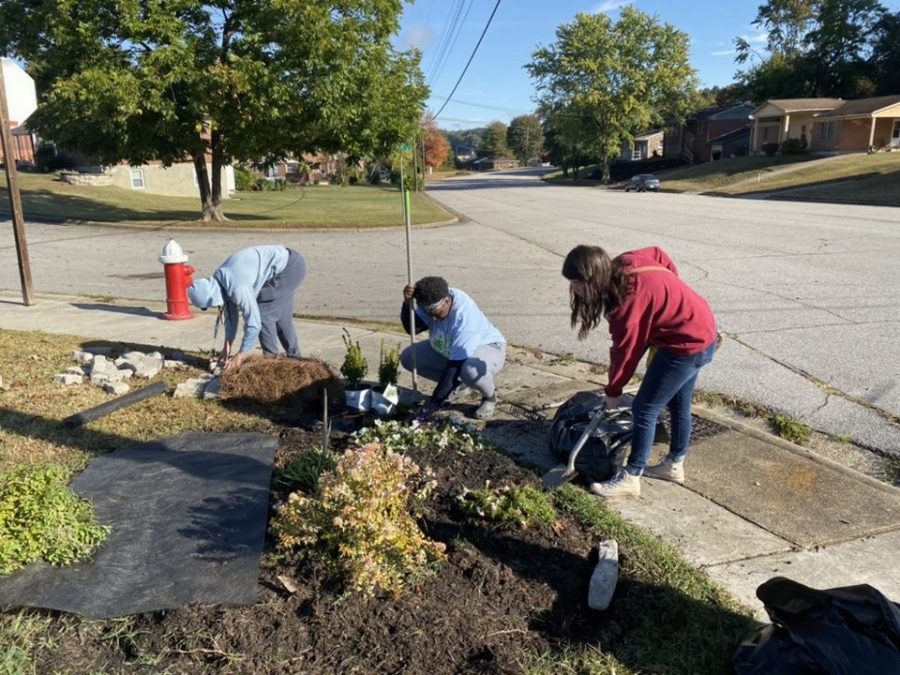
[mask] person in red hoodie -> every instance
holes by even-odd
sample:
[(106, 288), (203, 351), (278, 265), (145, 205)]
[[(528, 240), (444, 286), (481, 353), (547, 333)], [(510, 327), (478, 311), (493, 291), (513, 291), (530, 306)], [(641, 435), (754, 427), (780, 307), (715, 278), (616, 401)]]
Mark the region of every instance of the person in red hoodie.
[[(688, 286), (679, 276), (675, 265), (666, 253), (656, 246), (626, 252), (612, 259), (601, 247), (581, 245), (571, 250), (564, 261), (562, 274), (570, 283), (571, 326), (578, 327), (578, 337), (582, 340), (606, 318), (611, 338), (608, 381), (604, 391), (607, 410), (618, 408), (622, 389), (634, 374), (643, 355), (651, 346), (656, 349), (632, 406), (634, 423), (632, 446), (626, 465), (606, 482), (590, 484), (591, 491), (605, 497), (640, 496), (640, 475), (684, 483), (684, 463), (691, 434), (691, 402), (700, 369), (711, 362), (717, 345), (716, 321), (708, 302)], [(664, 405), (671, 413), (670, 451), (658, 465), (646, 466), (654, 438), (657, 421)]]

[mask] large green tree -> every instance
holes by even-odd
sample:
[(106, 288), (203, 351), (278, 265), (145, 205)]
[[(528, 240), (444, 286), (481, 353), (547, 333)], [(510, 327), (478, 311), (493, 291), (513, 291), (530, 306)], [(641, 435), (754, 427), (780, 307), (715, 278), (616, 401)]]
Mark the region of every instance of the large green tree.
[(537, 84), (540, 107), (544, 115), (578, 116), (578, 123), (559, 124), (557, 133), (568, 137), (563, 145), (571, 147), (595, 148), (604, 166), (604, 178), (608, 180), (610, 159), (619, 154), (622, 144), (631, 142), (635, 133), (684, 118), (698, 86), (696, 75), (688, 60), (689, 39), (686, 34), (652, 16), (626, 5), (615, 24), (606, 14), (577, 14), (573, 23), (561, 25), (556, 32), (556, 42), (548, 47), (540, 47), (533, 52), (531, 62), (525, 66)]
[(42, 135), (70, 149), (81, 151), (104, 163), (160, 161), (167, 165), (190, 158), (196, 170), (204, 220), (222, 220), (220, 168), (235, 161), (268, 161), (303, 151), (343, 151), (353, 159), (369, 154), (386, 154), (395, 143), (412, 137), (427, 95), (416, 52), (395, 52), (389, 38), (397, 31), (404, 0), (337, 0), (318, 2), (303, 0), (54, 0), (0, 0), (0, 49), (24, 59), (39, 88), (39, 109), (29, 124)]
[(507, 133), (507, 126), (502, 122), (496, 121), (489, 124), (482, 137), (478, 150), (479, 156), (493, 159), (501, 157), (508, 157), (511, 153), (506, 143)]
[(540, 120), (536, 115), (531, 114), (518, 116), (512, 119), (507, 130), (507, 145), (517, 158), (524, 164), (530, 159), (538, 156), (543, 148), (543, 135)]
[(891, 41), (883, 38), (890, 28), (885, 9), (877, 0), (771, 0), (759, 8), (755, 24), (767, 32), (768, 54), (759, 53), (743, 38), (736, 38), (737, 63), (751, 66), (746, 70), (736, 75), (754, 99), (808, 97), (812, 96), (854, 98), (869, 96), (879, 92), (881, 73), (878, 68), (882, 52), (892, 50)]

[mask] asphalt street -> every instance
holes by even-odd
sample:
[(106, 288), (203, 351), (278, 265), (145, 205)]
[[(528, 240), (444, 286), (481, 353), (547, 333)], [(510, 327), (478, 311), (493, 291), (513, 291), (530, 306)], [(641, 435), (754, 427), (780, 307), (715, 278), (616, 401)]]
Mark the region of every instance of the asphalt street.
[[(900, 361), (897, 357), (900, 315), (900, 208), (706, 197), (697, 195), (634, 193), (543, 184), (533, 170), (454, 179), (429, 186), (431, 196), (461, 216), (460, 224), (413, 230), (412, 261), (414, 277), (438, 273), (473, 296), (509, 340), (517, 344), (604, 363), (609, 345), (604, 330), (579, 343), (569, 326), (567, 286), (559, 273), (563, 257), (576, 243), (600, 244), (614, 254), (633, 248), (658, 244), (673, 257), (683, 277), (709, 299), (728, 338), (713, 363), (701, 375), (700, 387), (780, 410), (830, 434), (845, 435), (868, 447), (900, 456)], [(184, 247), (199, 275), (207, 275), (236, 248), (262, 243), (283, 243), (304, 253), (309, 273), (298, 294), (297, 311), (309, 316), (397, 320), (407, 271), (405, 237), (403, 229), (305, 232), (250, 232), (156, 229), (27, 223), (26, 231), (36, 292), (161, 300), (165, 296), (162, 266), (156, 258), (170, 236)], [(0, 289), (20, 289), (11, 224), (0, 224)]]

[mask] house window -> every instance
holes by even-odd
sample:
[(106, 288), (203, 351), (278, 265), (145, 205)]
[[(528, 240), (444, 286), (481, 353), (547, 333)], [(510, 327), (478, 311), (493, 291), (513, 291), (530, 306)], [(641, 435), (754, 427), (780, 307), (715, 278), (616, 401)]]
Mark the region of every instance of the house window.
[(640, 149), (635, 147), (632, 151), (631, 156), (632, 161), (638, 161), (642, 159), (642, 154)]
[(820, 140), (830, 140), (833, 135), (833, 122), (825, 122), (820, 125), (819, 136)]
[(130, 175), (131, 185), (132, 189), (144, 189), (145, 185), (144, 174), (143, 169), (130, 169)]
[(896, 147), (900, 145), (900, 120), (894, 120), (893, 124), (891, 136), (891, 145)]

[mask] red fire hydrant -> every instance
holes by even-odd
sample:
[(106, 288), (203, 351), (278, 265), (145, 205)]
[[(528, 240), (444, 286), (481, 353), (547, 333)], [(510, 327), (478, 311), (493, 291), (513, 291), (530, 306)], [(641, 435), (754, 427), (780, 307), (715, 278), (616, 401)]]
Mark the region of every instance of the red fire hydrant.
[(172, 320), (191, 319), (194, 315), (190, 310), (187, 295), (187, 289), (193, 282), (193, 274), (196, 270), (191, 266), (185, 264), (188, 259), (180, 245), (170, 238), (159, 257), (159, 261), (164, 264), (166, 285), (167, 303), (167, 312), (163, 315), (163, 319)]

